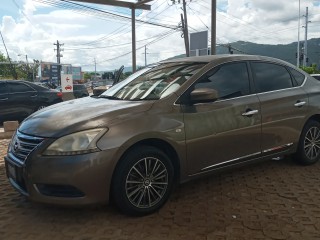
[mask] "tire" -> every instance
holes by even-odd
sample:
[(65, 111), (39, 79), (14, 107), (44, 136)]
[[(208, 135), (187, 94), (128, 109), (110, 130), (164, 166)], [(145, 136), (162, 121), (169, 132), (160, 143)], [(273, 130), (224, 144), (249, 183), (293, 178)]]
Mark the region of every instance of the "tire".
[(174, 176), (174, 172), (172, 164), (167, 155), (157, 148), (149, 146), (139, 146), (128, 152), (120, 161), (114, 173), (112, 184), (112, 195), (115, 205), (124, 213), (128, 215), (139, 216), (150, 214), (162, 207), (168, 199), (172, 189)]
[(298, 144), (298, 148), (296, 154), (294, 155), (294, 159), (299, 163), (303, 165), (308, 165), (316, 163), (320, 158), (320, 123), (314, 120), (309, 120), (305, 125), (301, 134), (300, 139)]

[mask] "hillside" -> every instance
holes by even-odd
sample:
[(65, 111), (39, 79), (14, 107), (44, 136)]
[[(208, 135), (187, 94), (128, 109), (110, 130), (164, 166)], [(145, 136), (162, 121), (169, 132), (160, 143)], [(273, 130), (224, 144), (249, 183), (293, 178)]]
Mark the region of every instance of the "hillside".
[[(249, 42), (237, 41), (239, 42), (230, 43), (232, 47), (241, 51), (248, 54), (262, 55), (267, 56), (278, 58), (289, 62), (296, 65), (297, 42), (292, 43), (284, 45), (281, 44), (275, 45), (258, 44)], [(319, 58), (320, 50), (320, 38), (315, 38), (317, 39), (312, 39), (308, 40), (308, 56), (309, 60), (308, 65), (314, 63), (320, 66), (320, 56)], [(224, 53), (228, 53), (228, 48), (219, 46), (217, 49), (217, 53), (220, 54)], [(233, 53), (239, 53), (235, 49)], [(301, 41), (300, 47), (302, 47), (302, 43)]]
[[(253, 42), (236, 41), (238, 42), (230, 43), (230, 44), (233, 49), (234, 54), (239, 54), (243, 53), (255, 55), (259, 55), (268, 56), (281, 59), (289, 62), (296, 65), (297, 41), (289, 44), (284, 44), (272, 45), (252, 43)], [(319, 68), (320, 64), (320, 38), (317, 38), (308, 40), (308, 56), (309, 60), (308, 65), (315, 63)], [(229, 53), (227, 46), (217, 46), (217, 54), (225, 54)], [(183, 57), (186, 55), (182, 55), (178, 55), (173, 58)], [(303, 42), (301, 41), (300, 47), (302, 47)]]

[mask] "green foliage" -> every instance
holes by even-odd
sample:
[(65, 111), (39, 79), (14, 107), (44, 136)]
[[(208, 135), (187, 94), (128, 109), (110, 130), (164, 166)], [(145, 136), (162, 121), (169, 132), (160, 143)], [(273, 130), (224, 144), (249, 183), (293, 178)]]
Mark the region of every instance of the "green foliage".
[(320, 73), (320, 72), (317, 68), (317, 65), (315, 64), (313, 64), (309, 67), (302, 67), (302, 66), (300, 67), (301, 69), (309, 74), (315, 74)]
[(1, 61), (0, 68), (0, 79), (11, 79), (13, 78), (11, 68), (9, 64), (8, 65), (9, 61), (0, 51), (0, 63)]
[(0, 52), (0, 62), (3, 64), (0, 64), (0, 79), (15, 79), (14, 75), (16, 72), (17, 76), (16, 75), (17, 79), (21, 79), (30, 81), (34, 81), (33, 80), (37, 73), (37, 70), (39, 66), (39, 61), (37, 60), (33, 60), (33, 64), (28, 64), (24, 62), (22, 62), (16, 65), (16, 64), (11, 65), (9, 64), (10, 62), (8, 58), (6, 57)]
[(84, 75), (84, 80), (87, 81), (91, 79), (91, 74), (87, 72), (85, 72)]

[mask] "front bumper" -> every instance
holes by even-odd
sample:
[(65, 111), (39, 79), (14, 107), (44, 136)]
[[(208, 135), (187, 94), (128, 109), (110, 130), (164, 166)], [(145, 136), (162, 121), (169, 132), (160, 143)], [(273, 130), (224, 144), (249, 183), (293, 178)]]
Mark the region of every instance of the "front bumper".
[(19, 162), (10, 151), (5, 158), (5, 163), (7, 176), (12, 186), (19, 192), (28, 198), (33, 201), (52, 204), (65, 205), (80, 205), (108, 203), (109, 199), (109, 193), (112, 176), (116, 163), (113, 157), (115, 150), (111, 150), (103, 151), (87, 154), (71, 156), (41, 156), (41, 146), (32, 151), (24, 162)]

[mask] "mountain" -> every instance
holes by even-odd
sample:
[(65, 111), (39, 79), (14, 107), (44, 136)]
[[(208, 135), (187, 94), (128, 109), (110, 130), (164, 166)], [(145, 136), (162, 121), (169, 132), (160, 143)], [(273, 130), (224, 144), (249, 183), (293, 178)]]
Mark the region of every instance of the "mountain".
[[(230, 45), (234, 54), (241, 54), (260, 55), (278, 58), (296, 65), (297, 61), (296, 57), (297, 47), (297, 41), (289, 44), (279, 44), (275, 45), (263, 44), (259, 44), (250, 42), (240, 41), (230, 43)], [(308, 65), (315, 64), (319, 67), (320, 65), (320, 38), (316, 38), (308, 40), (308, 59), (309, 57)], [(228, 49), (228, 45), (219, 45), (216, 50), (217, 54), (227, 54), (229, 53)], [(173, 58), (185, 57), (185, 53), (174, 57)], [(300, 48), (302, 48), (304, 42), (300, 41)]]
[[(271, 45), (251, 43), (251, 42), (238, 41), (230, 44), (233, 49), (234, 53), (245, 53), (249, 54), (269, 56), (271, 57), (278, 58), (296, 65), (297, 61), (296, 57), (297, 47), (297, 41), (289, 44), (285, 44)], [(315, 63), (318, 66), (320, 66), (320, 55), (319, 57), (320, 49), (320, 38), (316, 38), (308, 40), (308, 65)], [(227, 47), (219, 46), (217, 50), (217, 54), (228, 53)], [(300, 48), (304, 47), (303, 46), (303, 42), (300, 42)], [(242, 51), (240, 52), (236, 50)]]

